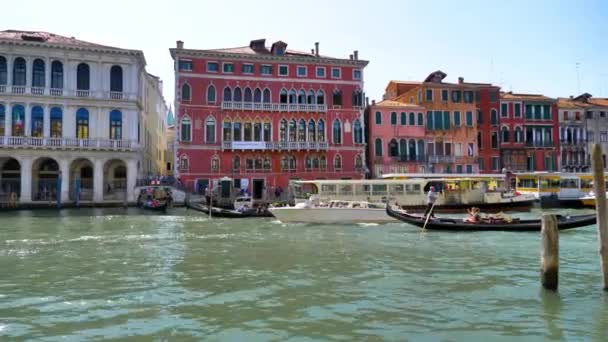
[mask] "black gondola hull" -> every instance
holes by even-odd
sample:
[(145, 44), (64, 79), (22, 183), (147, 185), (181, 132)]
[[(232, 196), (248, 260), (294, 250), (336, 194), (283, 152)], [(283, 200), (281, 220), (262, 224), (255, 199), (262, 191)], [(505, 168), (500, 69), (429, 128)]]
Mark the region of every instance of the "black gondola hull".
[[(242, 212), (214, 207), (211, 207), (211, 217), (224, 218), (240, 218), (263, 217), (273, 217), (272, 213), (266, 212), (258, 212), (254, 209)], [(187, 207), (191, 209), (199, 211), (209, 216), (209, 207), (203, 204), (199, 203), (187, 203)]]
[[(426, 229), (433, 230), (456, 231), (541, 231), (541, 220), (521, 220), (508, 223), (471, 223), (456, 219), (450, 219), (438, 218), (429, 220), (426, 225)], [(589, 215), (569, 216), (558, 216), (558, 229), (561, 230), (577, 228), (592, 225), (596, 223), (596, 214)], [(388, 204), (386, 210), (388, 215), (403, 222), (411, 224), (421, 228), (425, 225), (426, 218), (421, 216), (413, 215), (398, 211), (393, 210)]]

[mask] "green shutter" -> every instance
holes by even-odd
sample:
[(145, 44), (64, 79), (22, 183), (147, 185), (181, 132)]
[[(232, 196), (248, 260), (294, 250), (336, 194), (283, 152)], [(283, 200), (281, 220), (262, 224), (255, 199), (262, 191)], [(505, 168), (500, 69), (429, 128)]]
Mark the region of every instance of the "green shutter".
[(427, 129), (432, 130), (433, 128), (433, 115), (431, 111), (427, 111), (426, 118), (426, 125)]
[(444, 110), (443, 115), (444, 122), (443, 127), (444, 125), (443, 129), (447, 130), (450, 129), (450, 113), (449, 111), (445, 111)]
[(459, 127), (461, 124), (460, 116), (460, 112), (459, 111), (455, 111), (454, 114), (454, 125), (455, 127)]
[(442, 112), (440, 111), (435, 111), (434, 114), (434, 129), (437, 130), (442, 130), (443, 128)]

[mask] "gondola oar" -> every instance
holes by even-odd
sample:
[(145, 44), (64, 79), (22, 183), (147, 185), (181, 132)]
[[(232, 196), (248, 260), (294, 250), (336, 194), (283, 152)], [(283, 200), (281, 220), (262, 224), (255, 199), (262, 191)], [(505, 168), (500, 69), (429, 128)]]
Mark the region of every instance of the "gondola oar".
[(430, 217), (431, 216), (436, 202), (435, 201), (432, 205), (430, 210), (425, 221), (425, 223), (422, 228), (424, 230), (426, 229), (426, 225), (428, 224)]

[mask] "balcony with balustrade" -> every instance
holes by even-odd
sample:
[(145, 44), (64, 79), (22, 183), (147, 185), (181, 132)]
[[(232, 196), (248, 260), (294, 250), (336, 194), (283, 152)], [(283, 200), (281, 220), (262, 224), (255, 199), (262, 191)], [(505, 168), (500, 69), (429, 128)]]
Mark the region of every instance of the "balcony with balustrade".
[(328, 142), (275, 142), (253, 141), (224, 141), (222, 144), (222, 149), (225, 150), (257, 151), (324, 151), (328, 149)]
[(140, 148), (138, 141), (132, 140), (95, 139), (61, 138), (37, 137), (7, 136), (0, 136), (0, 149), (50, 149), (54, 150), (58, 149), (67, 150), (88, 150), (111, 151), (138, 151)]
[(9, 85), (0, 85), (0, 94), (25, 95), (61, 97), (93, 98), (94, 99), (125, 100), (137, 100), (137, 93), (127, 93), (119, 91), (104, 91), (82, 90), (73, 90), (58, 88), (33, 87)]
[(323, 104), (306, 104), (284, 103), (273, 103), (251, 102), (229, 101), (223, 101), (221, 104), (221, 110), (231, 110), (254, 111), (277, 112), (310, 112), (327, 113), (327, 105)]
[(456, 159), (456, 157), (451, 155), (429, 155), (428, 158), (428, 162), (432, 164), (445, 163), (454, 163)]

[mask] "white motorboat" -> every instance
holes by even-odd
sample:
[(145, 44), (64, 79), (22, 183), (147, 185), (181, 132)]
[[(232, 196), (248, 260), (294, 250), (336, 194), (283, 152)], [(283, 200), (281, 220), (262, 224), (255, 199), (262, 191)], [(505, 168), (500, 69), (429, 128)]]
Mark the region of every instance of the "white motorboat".
[(354, 201), (332, 200), (325, 204), (320, 203), (314, 198), (303, 203), (299, 203), (293, 207), (285, 207), (269, 208), (269, 211), (279, 220), (284, 223), (305, 223), (328, 224), (346, 224), (369, 223), (381, 223), (396, 222), (396, 220), (386, 214), (385, 205), (380, 203), (371, 203), (363, 201)]

